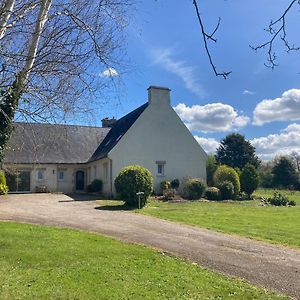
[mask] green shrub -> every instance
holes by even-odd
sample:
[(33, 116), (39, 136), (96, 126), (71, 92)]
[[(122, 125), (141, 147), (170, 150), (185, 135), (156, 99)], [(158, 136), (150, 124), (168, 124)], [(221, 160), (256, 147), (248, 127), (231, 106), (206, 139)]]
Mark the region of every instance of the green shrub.
[(208, 200), (221, 200), (221, 195), (220, 190), (216, 187), (208, 187), (205, 192), (205, 195)]
[(35, 188), (35, 192), (38, 193), (50, 193), (50, 191), (46, 185), (39, 185), (41, 186), (36, 186)]
[(171, 186), (171, 183), (169, 181), (165, 180), (164, 180), (160, 182), (160, 187), (163, 193), (164, 190), (168, 190)]
[(115, 185), (116, 191), (119, 197), (127, 203), (128, 205), (138, 207), (138, 195), (135, 195), (139, 192), (144, 192), (144, 194), (140, 196), (140, 203), (142, 208), (146, 203), (148, 198), (151, 194), (153, 186), (153, 178), (151, 172), (145, 168), (137, 165), (131, 165), (133, 166), (128, 166), (122, 169), (119, 173), (115, 180)]
[(0, 171), (0, 195), (4, 195), (8, 193), (8, 188), (6, 182), (5, 173), (2, 171)]
[(241, 190), (247, 194), (249, 199), (250, 199), (253, 192), (257, 189), (259, 182), (259, 175), (256, 169), (253, 165), (249, 164), (246, 164), (246, 165), (243, 169), (240, 175), (240, 178)]
[(172, 200), (175, 196), (175, 190), (173, 189), (167, 189), (163, 191), (163, 194), (162, 199), (165, 200)]
[(178, 189), (180, 184), (180, 183), (179, 179), (175, 178), (171, 181), (171, 188), (174, 189)]
[(187, 199), (193, 200), (200, 199), (202, 196), (205, 190), (206, 186), (202, 179), (194, 178), (190, 179), (188, 179), (186, 183), (185, 190), (186, 196), (189, 198)]
[(232, 183), (233, 182), (227, 181), (222, 181), (218, 187), (220, 190), (221, 195), (222, 199), (222, 200), (233, 199), (235, 194), (234, 193), (234, 187)]
[(0, 183), (0, 195), (6, 195), (8, 192), (8, 187), (2, 183)]
[(288, 197), (285, 195), (280, 194), (282, 193), (276, 192), (275, 192), (272, 197), (268, 198), (267, 200), (269, 204), (276, 206), (286, 206), (290, 205), (291, 206), (295, 206), (296, 204), (296, 202), (292, 200), (291, 202)]
[(232, 183), (234, 188), (234, 193), (233, 198), (234, 198), (239, 194), (240, 190), (240, 182), (239, 177), (236, 171), (232, 168), (225, 165), (221, 165), (223, 166), (218, 167), (214, 175), (214, 182), (216, 187), (220, 188), (221, 183), (225, 181), (228, 181)]
[(99, 179), (94, 179), (91, 184), (90, 183), (87, 187), (87, 191), (90, 192), (101, 192), (103, 187), (103, 182)]

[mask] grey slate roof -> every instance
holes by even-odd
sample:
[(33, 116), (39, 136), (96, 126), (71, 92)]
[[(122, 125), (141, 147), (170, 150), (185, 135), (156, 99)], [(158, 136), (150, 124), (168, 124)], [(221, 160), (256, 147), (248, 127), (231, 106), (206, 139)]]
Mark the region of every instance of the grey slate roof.
[(136, 109), (123, 117), (116, 122), (114, 123), (112, 128), (91, 157), (89, 161), (94, 161), (102, 158), (107, 156), (108, 152), (117, 144), (122, 137), (129, 129), (142, 113), (147, 107), (149, 103), (146, 103)]
[(87, 162), (97, 147), (102, 141), (108, 133), (111, 128), (70, 125), (60, 125), (33, 123), (15, 123), (15, 129), (13, 133), (5, 156), (4, 163), (83, 163)]

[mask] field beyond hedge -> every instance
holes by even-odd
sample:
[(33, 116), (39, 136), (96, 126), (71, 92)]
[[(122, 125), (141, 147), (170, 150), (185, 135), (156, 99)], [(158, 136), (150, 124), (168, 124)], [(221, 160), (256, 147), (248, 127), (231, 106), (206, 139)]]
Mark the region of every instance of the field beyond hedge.
[[(245, 201), (214, 202), (200, 201), (191, 201), (175, 203), (173, 202), (166, 202), (151, 200), (145, 208), (139, 211), (141, 213), (169, 220), (228, 233), (238, 234), (247, 237), (290, 246), (300, 249), (300, 192), (280, 191), (283, 194), (287, 195), (290, 200), (296, 200), (297, 206), (293, 207), (285, 207), (261, 206), (259, 200)], [(272, 195), (275, 190), (264, 190), (260, 189), (255, 192), (255, 197), (268, 197)]]
[(230, 299), (287, 299), (250, 285), (240, 280), (226, 277), (176, 258), (142, 246), (123, 243), (94, 234), (73, 230), (23, 224), (0, 222), (0, 299)]

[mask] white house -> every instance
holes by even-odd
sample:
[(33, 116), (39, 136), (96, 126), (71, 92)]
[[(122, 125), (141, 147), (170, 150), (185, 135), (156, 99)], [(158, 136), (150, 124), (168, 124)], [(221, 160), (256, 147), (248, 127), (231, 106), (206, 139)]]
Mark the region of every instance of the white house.
[(150, 170), (154, 179), (154, 189), (158, 192), (160, 181), (177, 178), (181, 181), (188, 176), (206, 179), (206, 163), (207, 155), (170, 105), (170, 92), (168, 88), (149, 86), (148, 91), (148, 102), (118, 120), (103, 119), (103, 127), (98, 127), (28, 123), (16, 123), (14, 131), (5, 158), (5, 168), (8, 173), (8, 183), (11, 191), (21, 192), (34, 191), (37, 186), (47, 186), (48, 190), (67, 193), (85, 190), (87, 185), (97, 178), (103, 180), (103, 194), (114, 194), (114, 181), (119, 172), (123, 167), (134, 164), (143, 166)]

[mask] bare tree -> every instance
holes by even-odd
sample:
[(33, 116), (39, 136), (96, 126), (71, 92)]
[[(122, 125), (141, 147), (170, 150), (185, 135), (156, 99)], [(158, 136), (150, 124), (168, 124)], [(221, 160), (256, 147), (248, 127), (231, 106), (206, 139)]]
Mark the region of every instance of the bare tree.
[[(267, 61), (264, 65), (273, 69), (278, 65), (276, 61), (277, 57), (274, 44), (278, 39), (281, 40), (287, 52), (296, 51), (300, 51), (300, 46), (295, 46), (293, 43), (291, 44), (288, 38), (287, 27), (287, 19), (288, 15), (292, 9), (296, 9), (295, 8), (298, 3), (300, 6), (300, 0), (290, 0), (285, 10), (275, 21), (271, 20), (268, 27), (264, 30), (270, 34), (270, 39), (256, 46), (249, 46), (255, 51), (263, 49), (267, 49)], [(209, 46), (208, 42), (218, 42), (215, 36), (220, 26), (221, 20), (220, 16), (215, 28), (212, 33), (208, 33), (203, 21), (203, 16), (201, 16), (199, 5), (196, 0), (193, 0), (193, 3), (199, 23), (204, 46), (209, 62), (212, 68), (215, 75), (223, 77), (226, 80), (231, 73), (231, 71), (218, 71), (213, 59)]]
[(31, 119), (50, 120), (48, 118), (61, 120), (71, 113), (78, 112), (84, 113), (98, 104), (99, 98), (99, 92), (109, 83), (99, 73), (106, 68), (116, 68), (122, 60), (124, 55), (123, 41), (124, 35), (124, 29), (127, 25), (126, 14), (127, 7), (131, 4), (131, 0), (25, 0), (21, 1), (9, 0), (3, 0), (0, 9), (0, 89), (1, 93), (0, 104), (0, 163), (3, 158), (3, 151), (11, 133), (13, 120), (17, 111), (22, 113)]

